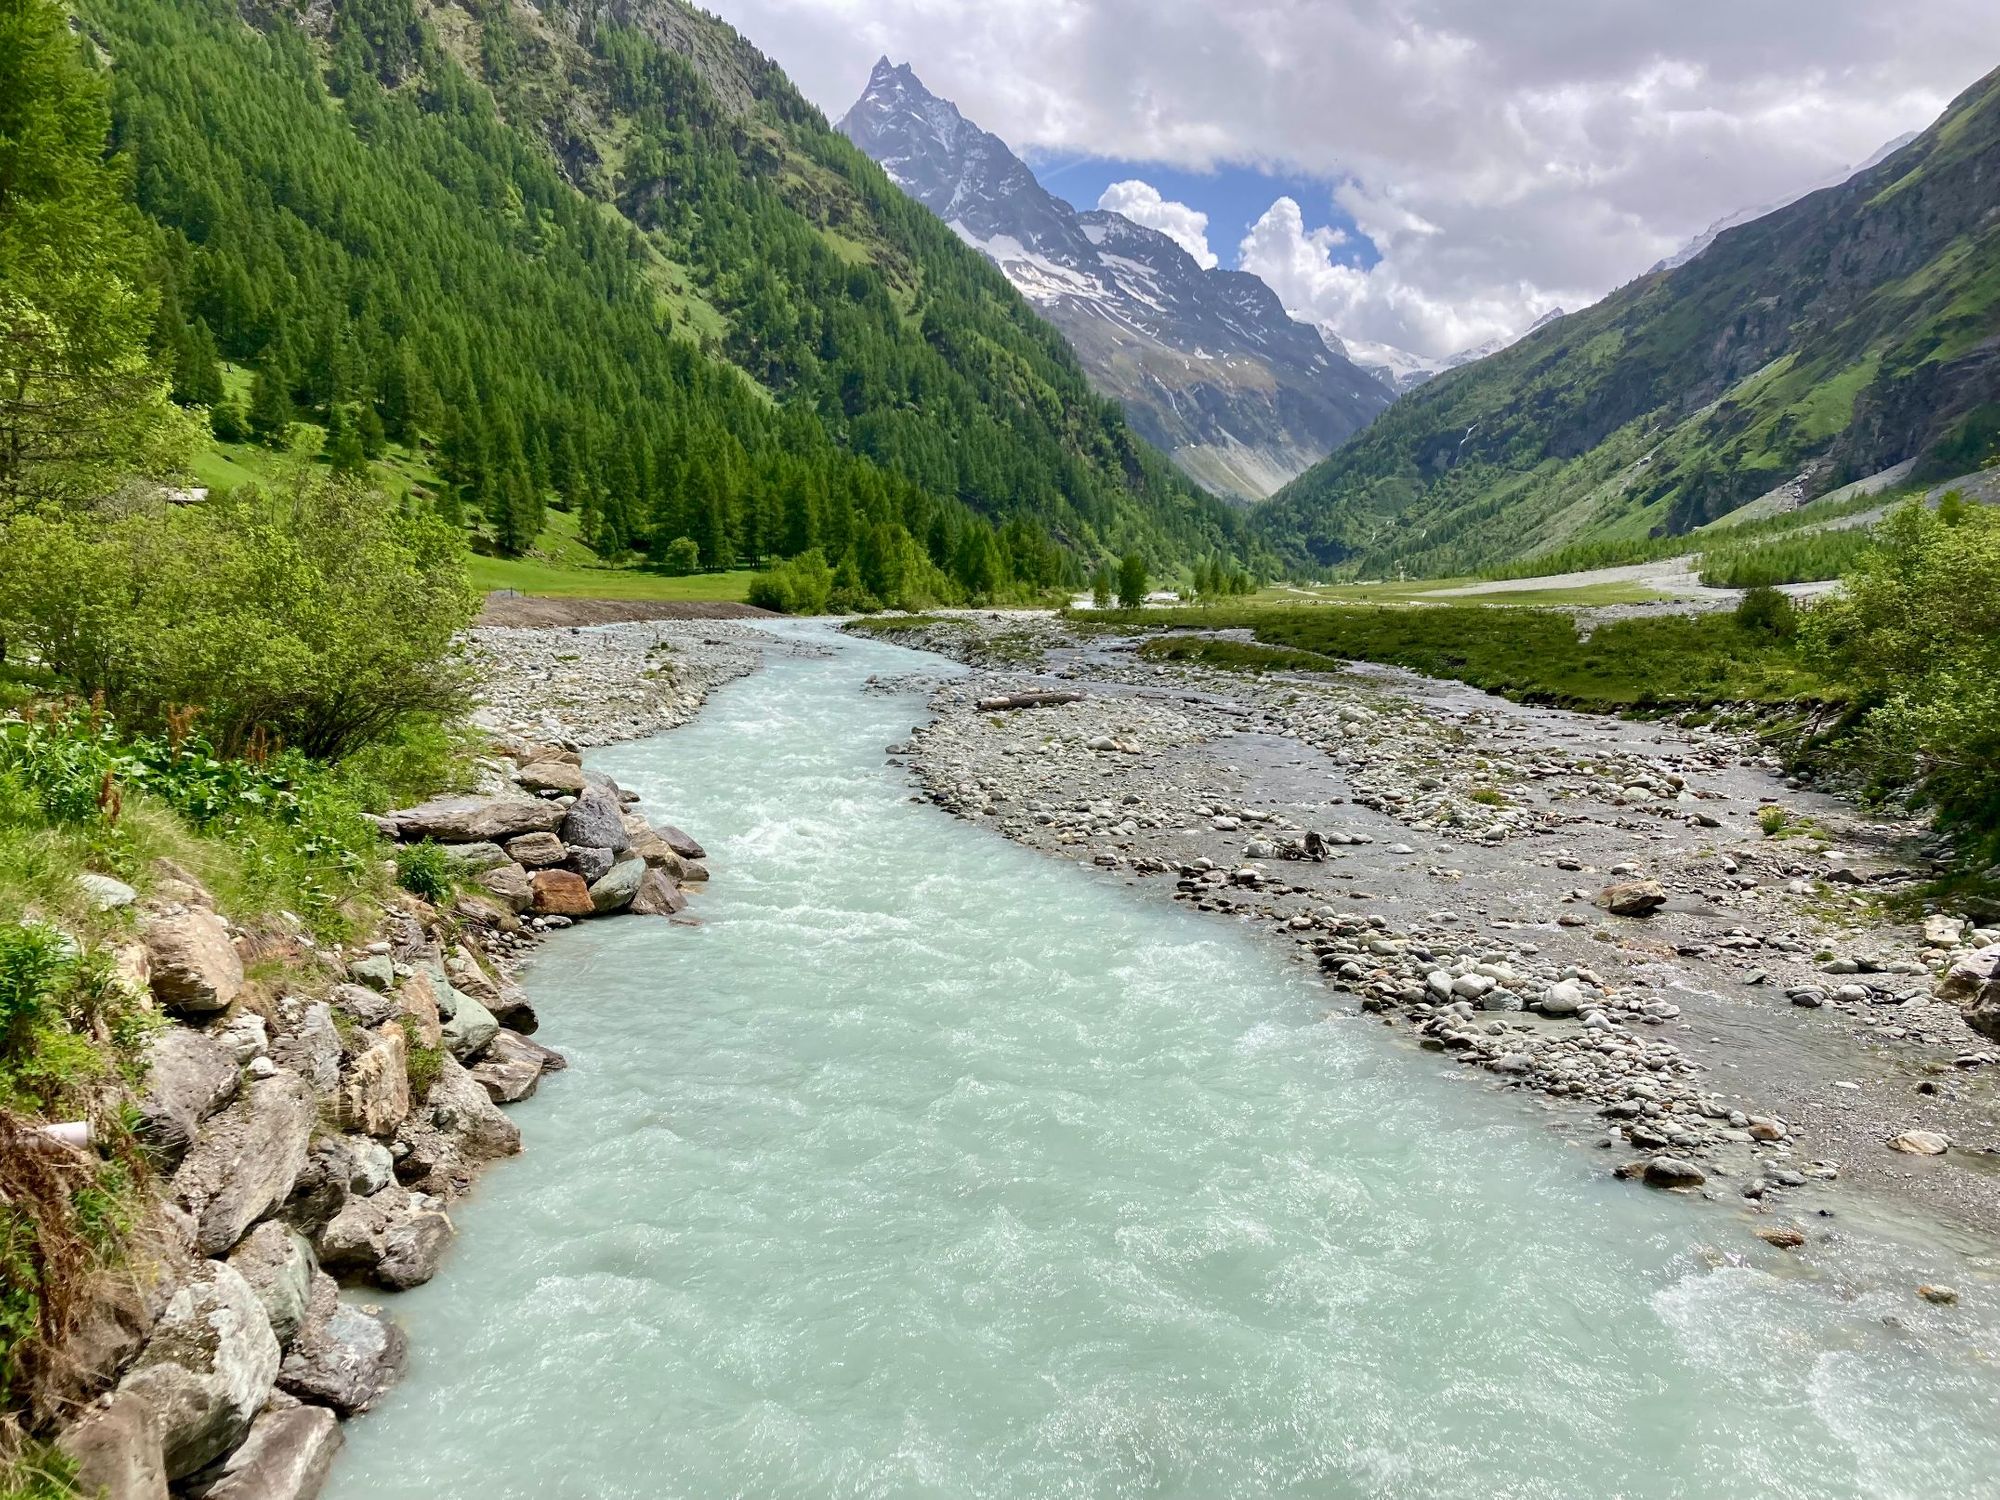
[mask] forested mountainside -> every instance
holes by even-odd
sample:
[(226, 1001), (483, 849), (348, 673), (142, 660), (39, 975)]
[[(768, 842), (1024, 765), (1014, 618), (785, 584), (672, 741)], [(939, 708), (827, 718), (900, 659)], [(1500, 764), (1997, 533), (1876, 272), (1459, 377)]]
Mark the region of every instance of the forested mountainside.
[[(326, 424), (335, 455), (420, 437), (435, 449), (444, 505), (482, 523), (503, 551), (535, 537), (545, 503), (574, 509), (586, 539), (607, 556), (691, 537), (708, 567), (821, 549), (857, 561), (885, 599), (904, 575), (948, 576), (973, 595), (1076, 578), (1084, 559), (1130, 548), (1168, 557), (1227, 547), (1234, 519), (1135, 439), (1114, 405), (1091, 394), (1070, 353), (999, 275), (826, 125), (769, 61), (721, 22), (671, 0), (524, 5), (508, 0), (181, 0), (80, 0), (82, 25), (112, 69), (116, 139), (135, 164), (138, 204), (157, 224), (165, 299), (159, 337), (171, 346), (181, 398), (268, 433), (296, 414)], [(217, 358), (256, 369), (246, 411), (226, 400)]]
[(955, 105), (929, 92), (908, 65), (894, 66), (884, 57), (838, 128), (885, 168), (896, 183), (998, 264), (1017, 288), (1066, 335), (1097, 390), (1118, 400), (1134, 426), (1198, 482), (1219, 493), (1260, 501), (1364, 427), (1393, 397), (1386, 384), (1354, 365), (1313, 328), (1288, 317), (1273, 291), (1253, 274), (1203, 267), (1172, 238), (1112, 211), (1080, 212), (1045, 190), (1005, 142), (962, 117)]
[(1688, 264), (1641, 278), (1593, 307), (1561, 319), (1493, 357), (1443, 376), (1402, 399), (1361, 436), (1293, 483), (1258, 514), (1258, 524), (1279, 552), (1298, 562), (1444, 573), (1542, 553), (1575, 540), (1684, 533), (1802, 475), (1812, 495), (1913, 458), (1916, 477), (1951, 477), (1995, 457), (2000, 428), (2000, 72), (1967, 90), (1929, 130), (1867, 171), (1726, 233)]

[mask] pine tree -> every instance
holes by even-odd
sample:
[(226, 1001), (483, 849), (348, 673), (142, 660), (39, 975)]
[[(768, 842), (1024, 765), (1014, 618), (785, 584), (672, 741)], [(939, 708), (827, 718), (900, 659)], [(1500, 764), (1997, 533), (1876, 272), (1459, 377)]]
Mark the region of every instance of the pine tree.
[(295, 415), (286, 378), (282, 372), (274, 371), (269, 364), (258, 365), (253, 379), (247, 422), (252, 433), (259, 441), (276, 446), (283, 445)]

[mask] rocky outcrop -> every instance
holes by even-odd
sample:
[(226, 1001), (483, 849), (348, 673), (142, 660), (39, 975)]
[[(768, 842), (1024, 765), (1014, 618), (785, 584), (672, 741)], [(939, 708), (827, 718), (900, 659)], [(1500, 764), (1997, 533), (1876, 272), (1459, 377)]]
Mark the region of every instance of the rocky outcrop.
[(287, 1225), (272, 1221), (260, 1225), (230, 1251), (226, 1262), (242, 1276), (260, 1302), (281, 1347), (289, 1344), (303, 1322), (316, 1267), (311, 1247), (302, 1235)]
[(344, 1275), (367, 1278), (390, 1290), (404, 1290), (430, 1281), (456, 1231), (437, 1200), (391, 1183), (368, 1197), (352, 1197), (319, 1234), (319, 1254), (325, 1266)]
[(399, 1179), (411, 1186), (446, 1198), (464, 1189), (485, 1164), (520, 1152), (520, 1132), (458, 1061), (448, 1053), (442, 1057), (439, 1075), (423, 1105), (414, 1111), (398, 1132), (396, 1144), (401, 1148), (397, 1169)]
[(59, 1447), (76, 1464), (75, 1487), (81, 1495), (101, 1495), (107, 1500), (167, 1500), (168, 1488), (160, 1420), (153, 1406), (134, 1392), (119, 1391), (88, 1412), (61, 1436)]
[(289, 1196), (305, 1162), (308, 1144), (318, 1110), (318, 1099), (298, 1075), (282, 1070), (250, 1086), (246, 1096), (209, 1123), (173, 1178), (173, 1196), (197, 1219), (196, 1247), (203, 1254), (220, 1254), (234, 1245), (253, 1224), (268, 1215)]
[(345, 1064), (334, 1095), (336, 1115), (341, 1128), (376, 1137), (391, 1137), (409, 1113), (408, 1051), (410, 1039), (401, 1024), (390, 1021), (363, 1035)]
[(150, 1408), (159, 1422), (165, 1474), (170, 1481), (189, 1476), (241, 1443), (276, 1380), (281, 1357), (278, 1343), (255, 1292), (237, 1271), (222, 1262), (202, 1261), (174, 1297), (120, 1388)]
[(554, 830), (562, 823), (565, 813), (561, 805), (533, 797), (446, 797), (386, 815), (398, 837), (409, 842), (429, 839), (446, 844), (503, 841), (528, 833)]
[(402, 1331), (375, 1308), (341, 1301), (334, 1280), (322, 1275), (315, 1280), (310, 1309), (295, 1344), (283, 1361), (278, 1378), (279, 1388), (298, 1399), (327, 1407), (344, 1418), (365, 1410), (398, 1378), (406, 1361), (407, 1343)]
[(269, 1409), (257, 1418), (245, 1442), (215, 1472), (188, 1489), (191, 1500), (313, 1500), (321, 1491), (345, 1439), (334, 1413), (319, 1406), (296, 1405)]
[(239, 1069), (233, 1057), (216, 1041), (193, 1027), (168, 1026), (155, 1033), (147, 1045), (146, 1087), (137, 1104), (140, 1135), (167, 1169), (179, 1164), (193, 1143), (199, 1126), (235, 1097), (239, 1086)]

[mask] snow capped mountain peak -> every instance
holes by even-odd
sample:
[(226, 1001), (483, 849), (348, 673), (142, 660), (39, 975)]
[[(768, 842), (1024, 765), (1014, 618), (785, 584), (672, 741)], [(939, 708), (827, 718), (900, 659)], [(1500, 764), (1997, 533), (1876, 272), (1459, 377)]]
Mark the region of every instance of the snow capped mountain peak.
[(1346, 440), (1387, 404), (1391, 393), (1305, 324), (1291, 319), (1265, 283), (1244, 272), (1207, 270), (1171, 236), (1107, 209), (1080, 212), (1045, 189), (1004, 142), (964, 118), (955, 105), (928, 92), (909, 67), (882, 60), (838, 127), (901, 187), (997, 264), (1019, 291), (1065, 334), (1097, 389), (1121, 402), (1136, 428), (1204, 486), (1248, 499), (1262, 498)]

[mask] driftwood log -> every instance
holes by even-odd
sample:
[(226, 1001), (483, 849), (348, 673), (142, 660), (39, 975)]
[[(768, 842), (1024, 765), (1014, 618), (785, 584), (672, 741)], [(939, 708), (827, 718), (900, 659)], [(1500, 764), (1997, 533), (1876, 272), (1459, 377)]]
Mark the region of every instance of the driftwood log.
[(984, 712), (995, 712), (1048, 706), (1082, 701), (1086, 694), (1075, 690), (1045, 690), (1024, 692), (984, 698), (977, 701), (977, 708)]

